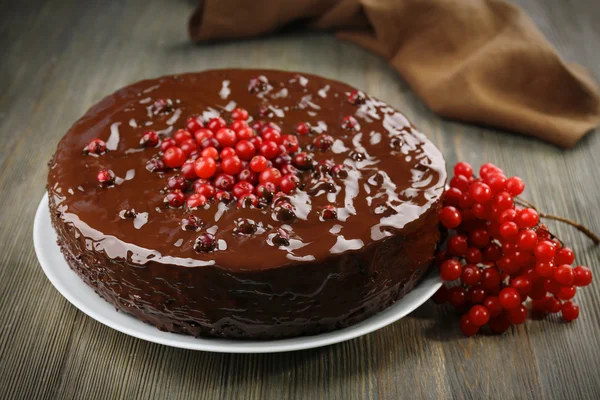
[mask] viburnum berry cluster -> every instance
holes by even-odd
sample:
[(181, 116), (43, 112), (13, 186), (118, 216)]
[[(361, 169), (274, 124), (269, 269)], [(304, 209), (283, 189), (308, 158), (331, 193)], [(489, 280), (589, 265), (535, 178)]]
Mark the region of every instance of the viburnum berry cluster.
[(507, 178), (501, 169), (490, 163), (481, 166), (478, 178), (474, 176), (472, 167), (467, 162), (460, 162), (454, 166), (454, 175), (444, 196), (440, 219), (441, 223), (449, 232), (445, 251), (440, 251), (435, 259), (443, 281), (459, 283), (451, 286), (444, 284), (432, 299), (439, 304), (448, 303), (461, 312), (460, 329), (467, 336), (472, 336), (486, 325), (494, 333), (504, 333), (511, 325), (522, 324), (528, 317), (528, 307), (539, 313), (561, 313), (563, 319), (569, 322), (579, 317), (579, 306), (572, 301), (579, 287), (588, 286), (592, 281), (592, 274), (589, 268), (582, 266), (573, 266), (575, 258), (574, 252), (548, 231), (540, 221), (540, 216), (534, 207), (520, 207), (528, 203), (516, 197), (524, 192), (525, 185), (519, 177)]

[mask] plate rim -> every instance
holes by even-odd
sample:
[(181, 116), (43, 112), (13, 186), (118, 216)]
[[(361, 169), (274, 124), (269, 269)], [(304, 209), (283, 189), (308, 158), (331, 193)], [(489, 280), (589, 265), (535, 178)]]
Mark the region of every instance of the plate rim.
[[(413, 290), (393, 305), (357, 324), (337, 330), (315, 335), (272, 340), (243, 340), (212, 338), (194, 338), (194, 342), (179, 340), (175, 337), (192, 338), (181, 334), (160, 331), (156, 327), (156, 334), (149, 334), (131, 327), (115, 322), (88, 306), (76, 296), (72, 292), (60, 278), (52, 265), (56, 262), (63, 262), (72, 271), (64, 259), (58, 261), (49, 259), (48, 251), (44, 250), (44, 246), (58, 246), (53, 235), (50, 245), (46, 236), (43, 244), (44, 222), (48, 222), (51, 230), (56, 234), (50, 222), (50, 212), (48, 206), (48, 193), (46, 192), (40, 201), (36, 211), (33, 226), (33, 239), (36, 256), (43, 271), (50, 282), (63, 297), (79, 310), (98, 322), (124, 334), (140, 339), (154, 343), (191, 350), (225, 353), (273, 353), (302, 350), (326, 346), (350, 340), (373, 332), (400, 320), (425, 303), (439, 288), (442, 284), (441, 279), (430, 270), (425, 277)], [(422, 285), (425, 280), (432, 280), (429, 287), (425, 289), (421, 288), (423, 293), (412, 301), (409, 305), (394, 313), (393, 307), (400, 305), (412, 293)], [(114, 306), (103, 299), (94, 291), (98, 301), (104, 303), (114, 309)], [(147, 325), (142, 321), (126, 313), (122, 313), (138, 323)], [(80, 280), (81, 284), (91, 291), (95, 290)], [(159, 337), (158, 332), (162, 335), (173, 335), (173, 337)], [(388, 310), (389, 315), (380, 316)], [(381, 317), (371, 321), (376, 316)]]

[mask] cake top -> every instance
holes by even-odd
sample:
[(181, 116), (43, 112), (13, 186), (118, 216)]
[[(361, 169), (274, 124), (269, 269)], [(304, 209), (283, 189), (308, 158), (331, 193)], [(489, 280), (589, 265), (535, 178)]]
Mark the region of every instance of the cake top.
[(110, 258), (122, 258), (133, 264), (145, 264), (148, 260), (190, 267), (212, 265), (231, 270), (256, 270), (323, 259), (331, 255), (355, 251), (401, 231), (405, 235), (418, 228), (419, 217), (432, 207), (443, 193), (446, 176), (444, 160), (439, 150), (402, 115), (387, 104), (342, 83), (312, 75), (270, 70), (214, 70), (142, 81), (119, 90), (90, 109), (64, 136), (50, 165), (48, 188), (64, 221), (71, 222), (84, 237), (89, 248), (106, 251)]

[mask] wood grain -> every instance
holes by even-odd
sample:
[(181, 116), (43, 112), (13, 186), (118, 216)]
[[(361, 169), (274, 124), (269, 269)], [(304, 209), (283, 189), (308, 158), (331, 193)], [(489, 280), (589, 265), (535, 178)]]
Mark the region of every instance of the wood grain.
[[(132, 81), (164, 74), (221, 67), (261, 67), (306, 71), (345, 81), (375, 95), (404, 111), (443, 150), (449, 165), (462, 158), (478, 165), (488, 160), (503, 166), (509, 173), (522, 175), (529, 184), (526, 197), (543, 210), (581, 221), (600, 232), (600, 135), (591, 132), (572, 150), (564, 151), (538, 141), (504, 132), (446, 121), (434, 116), (381, 59), (325, 34), (293, 34), (253, 40), (195, 46), (187, 41), (185, 24), (193, 4), (186, 1), (70, 1), (0, 1), (0, 397), (20, 399), (156, 399), (160, 398), (287, 399), (510, 398), (600, 398), (600, 313), (597, 304), (600, 288), (598, 282), (577, 295), (583, 316), (573, 324), (561, 323), (557, 317), (528, 322), (502, 336), (480, 336), (466, 340), (460, 336), (452, 311), (426, 304), (406, 318), (373, 334), (340, 344), (308, 351), (265, 355), (227, 355), (180, 350), (137, 340), (101, 325), (74, 308), (48, 283), (35, 257), (31, 236), (33, 214), (45, 189), (46, 165), (57, 143), (73, 121), (101, 97)], [(599, 81), (600, 6), (599, 2), (518, 0), (552, 42), (567, 59), (585, 65)], [(550, 221), (549, 226), (575, 249), (580, 263), (600, 267), (600, 249), (570, 227)]]

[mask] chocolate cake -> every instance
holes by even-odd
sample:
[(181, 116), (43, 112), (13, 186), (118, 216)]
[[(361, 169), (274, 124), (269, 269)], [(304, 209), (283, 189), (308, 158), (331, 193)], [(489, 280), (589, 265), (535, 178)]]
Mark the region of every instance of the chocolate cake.
[(48, 186), (51, 217), (62, 253), (72, 269), (108, 303), (162, 330), (200, 336), (263, 339), (315, 334), (352, 325), (388, 307), (411, 290), (427, 270), (440, 239), (438, 216), (446, 178), (444, 159), (438, 149), (393, 107), (345, 84), (309, 74), (267, 70), (214, 70), (145, 80), (123, 88), (96, 104), (66, 133), (50, 163)]

